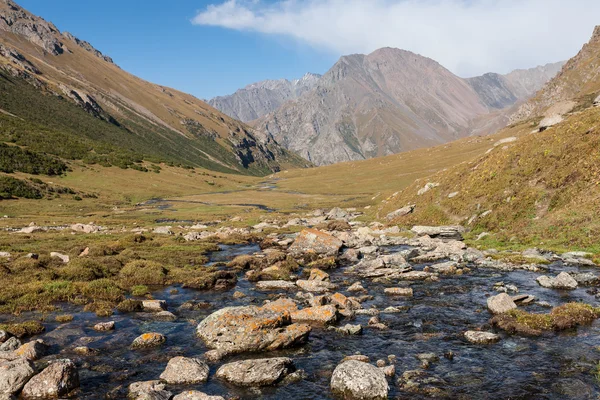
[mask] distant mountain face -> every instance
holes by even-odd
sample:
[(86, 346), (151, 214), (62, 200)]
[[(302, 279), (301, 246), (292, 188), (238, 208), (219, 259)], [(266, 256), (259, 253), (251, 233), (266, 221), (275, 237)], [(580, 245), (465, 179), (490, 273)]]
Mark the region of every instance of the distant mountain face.
[(512, 120), (518, 120), (545, 115), (558, 114), (565, 114), (578, 105), (585, 106), (591, 104), (600, 93), (600, 26), (596, 26), (589, 42), (585, 44), (578, 54), (567, 62), (556, 76), (552, 79), (532, 98), (520, 107), (517, 113), (512, 116)]
[(367, 55), (344, 56), (316, 83), (315, 87), (297, 98), (284, 103), (281, 107), (251, 123), (257, 129), (275, 137), (278, 142), (315, 164), (320, 165), (387, 155), (442, 143), (466, 136), (472, 132), (485, 133), (498, 128), (497, 123), (489, 123), (485, 117), (491, 112), (513, 104), (531, 94), (543, 84), (546, 71), (545, 67), (502, 76), (494, 74), (468, 79), (459, 78), (433, 60), (404, 50), (384, 48)]
[(286, 79), (274, 80), (267, 80), (248, 85), (244, 88), (237, 91), (232, 95), (216, 97), (208, 101), (210, 105), (231, 117), (243, 122), (248, 122), (259, 118), (275, 110), (287, 101), (295, 99), (315, 87), (321, 76), (317, 74), (307, 73), (302, 78), (290, 81)]
[(487, 73), (481, 76), (466, 79), (467, 83), (476, 91), (483, 102), (489, 107), (493, 109), (500, 109), (511, 106), (520, 101), (527, 99), (532, 96), (560, 71), (565, 62), (558, 62), (534, 68), (516, 70), (504, 75), (493, 73)]
[[(98, 149), (125, 150), (147, 158), (235, 173), (264, 174), (289, 166), (302, 166), (308, 164), (278, 145), (271, 135), (255, 130), (223, 114), (192, 96), (172, 89), (147, 82), (120, 69), (110, 58), (94, 48), (91, 44), (68, 33), (61, 33), (53, 24), (33, 15), (10, 0), (0, 0), (0, 80), (5, 94), (10, 93), (11, 98), (3, 98), (0, 107), (0, 117), (11, 119), (8, 123), (32, 122), (44, 127), (54, 118), (55, 123), (51, 128), (58, 131), (67, 127), (69, 121), (56, 121), (55, 110), (63, 110), (65, 100), (88, 112), (85, 128), (69, 130), (69, 134), (85, 141), (86, 146), (93, 144), (93, 152), (98, 153)], [(25, 92), (29, 93), (28, 102), (37, 101), (40, 107), (34, 112), (24, 106)], [(31, 94), (29, 88), (20, 91), (22, 82), (27, 82), (38, 91), (37, 96)], [(0, 130), (0, 143), (8, 133)], [(98, 119), (105, 125), (98, 126)]]

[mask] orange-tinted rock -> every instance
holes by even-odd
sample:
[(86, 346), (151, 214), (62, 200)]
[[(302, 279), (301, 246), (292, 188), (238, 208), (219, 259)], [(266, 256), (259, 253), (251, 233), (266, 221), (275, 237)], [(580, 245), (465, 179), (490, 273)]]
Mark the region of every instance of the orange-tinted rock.
[(330, 324), (336, 322), (338, 316), (337, 311), (335, 307), (331, 305), (326, 305), (324, 306), (309, 307), (301, 310), (296, 311), (291, 314), (292, 321), (297, 322), (313, 322), (325, 324)]
[(335, 237), (315, 229), (304, 229), (295, 240), (294, 243), (290, 246), (289, 251), (294, 254), (315, 253), (315, 254), (331, 256), (338, 254), (343, 244), (341, 240)]

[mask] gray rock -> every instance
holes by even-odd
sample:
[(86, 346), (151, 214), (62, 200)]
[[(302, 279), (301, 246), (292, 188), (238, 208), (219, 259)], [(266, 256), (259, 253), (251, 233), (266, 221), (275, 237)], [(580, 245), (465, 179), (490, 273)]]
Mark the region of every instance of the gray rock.
[(291, 290), (296, 288), (296, 284), (288, 281), (277, 280), (275, 281), (260, 281), (255, 284), (256, 289), (261, 290)]
[(329, 327), (329, 329), (346, 335), (358, 335), (362, 333), (362, 326), (359, 324), (355, 325), (349, 324), (347, 324), (341, 327)]
[(415, 226), (410, 230), (419, 236), (424, 236), (426, 235), (432, 238), (440, 238), (462, 240), (462, 235), (466, 230), (461, 226)]
[(296, 285), (300, 288), (308, 292), (319, 293), (324, 293), (336, 289), (338, 286), (330, 282), (325, 281), (309, 280), (297, 280)]
[(0, 351), (4, 352), (9, 351), (13, 351), (19, 348), (22, 344), (20, 340), (15, 337), (10, 337), (9, 339), (5, 341), (1, 346), (0, 344)]
[(222, 366), (216, 372), (217, 377), (239, 386), (265, 386), (272, 385), (283, 379), (287, 375), (294, 370), (293, 362), (290, 358), (278, 357), (279, 358), (257, 359), (246, 360), (229, 363)]
[(310, 326), (302, 324), (292, 324), (289, 312), (284, 310), (278, 311), (263, 307), (247, 306), (245, 307), (227, 307), (213, 313), (203, 320), (197, 327), (197, 334), (205, 343), (208, 347), (217, 351), (216, 356), (246, 352), (253, 352), (285, 348), (305, 343), (311, 330)]
[(177, 319), (176, 315), (168, 311), (163, 311), (153, 314), (153, 318), (156, 320), (161, 321), (171, 322), (176, 320)]
[(541, 120), (538, 126), (540, 132), (545, 130), (553, 126), (558, 124), (563, 121), (563, 117), (560, 115), (556, 114), (554, 115), (548, 116)]
[(465, 338), (470, 342), (477, 344), (489, 344), (498, 342), (501, 338), (495, 334), (490, 332), (472, 331), (468, 331), (464, 333)]
[(546, 288), (561, 289), (566, 289), (571, 290), (576, 289), (578, 285), (577, 281), (566, 272), (563, 271), (555, 277), (550, 277), (543, 275), (538, 277), (536, 280), (541, 286)]
[(54, 361), (45, 368), (42, 372), (30, 379), (28, 383), (24, 386), (22, 394), (24, 398), (52, 398), (64, 396), (79, 387), (79, 375), (74, 363), (70, 360), (66, 359), (62, 359)]
[(9, 335), (6, 331), (0, 330), (0, 344), (1, 344), (5, 342), (10, 338), (10, 333)]
[(600, 281), (600, 277), (590, 272), (586, 273), (570, 273), (570, 274), (575, 280), (578, 284), (578, 285), (587, 286), (592, 286), (597, 285)]
[(146, 311), (154, 312), (158, 312), (166, 310), (166, 301), (164, 300), (144, 300), (142, 301), (143, 309)]
[(58, 258), (64, 263), (68, 263), (70, 261), (70, 257), (67, 255), (57, 252), (51, 252), (49, 257)]
[(172, 235), (173, 235), (173, 233), (171, 229), (173, 227), (169, 226), (161, 226), (154, 228), (153, 233), (157, 234)]
[(108, 322), (104, 322), (98, 323), (95, 325), (94, 325), (93, 329), (97, 331), (107, 331), (114, 330), (115, 326), (115, 321), (110, 321)]
[(391, 221), (392, 220), (409, 214), (413, 212), (416, 206), (414, 205), (409, 205), (394, 211), (388, 214), (387, 213), (386, 219)]
[(364, 362), (353, 360), (348, 360), (338, 365), (334, 371), (331, 380), (331, 390), (337, 395), (345, 399), (354, 400), (382, 400), (388, 398), (389, 387), (384, 372), (372, 365)]
[(145, 333), (137, 337), (133, 342), (131, 346), (132, 349), (136, 349), (156, 347), (162, 345), (166, 341), (166, 337), (159, 333), (152, 332), (150, 333)]
[(490, 311), (494, 314), (499, 314), (507, 312), (513, 309), (517, 308), (517, 306), (508, 294), (502, 293), (495, 296), (489, 297), (487, 300), (487, 306)]
[(11, 361), (0, 361), (0, 399), (3, 396), (9, 396), (15, 394), (20, 391), (23, 387), (35, 373), (33, 367), (32, 363), (22, 358), (18, 358)]
[(337, 255), (342, 247), (343, 243), (340, 239), (318, 230), (314, 229), (303, 229), (297, 237), (292, 245), (288, 249), (290, 253), (295, 254), (313, 253), (316, 254), (330, 256)]
[(209, 372), (209, 367), (201, 360), (197, 358), (180, 357), (173, 357), (168, 363), (164, 372), (160, 375), (160, 379), (163, 380), (169, 384), (194, 384), (206, 382), (208, 380)]
[(127, 397), (137, 400), (168, 400), (172, 398), (172, 393), (165, 390), (165, 385), (157, 380), (151, 381), (137, 382), (130, 384), (128, 388), (129, 392), (129, 396)]

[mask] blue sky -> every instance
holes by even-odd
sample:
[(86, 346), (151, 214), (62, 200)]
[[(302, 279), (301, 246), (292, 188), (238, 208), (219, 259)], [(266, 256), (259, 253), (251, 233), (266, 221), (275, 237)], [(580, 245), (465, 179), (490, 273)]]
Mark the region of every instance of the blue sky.
[(367, 53), (385, 46), (403, 48), (434, 59), (459, 76), (468, 77), (490, 72), (506, 73), (518, 68), (528, 68), (570, 58), (588, 41), (600, 11), (600, 0), (411, 0), (172, 0), (168, 2), (161, 0), (15, 0), (31, 12), (55, 23), (61, 31), (69, 31), (109, 55), (124, 69), (147, 80), (179, 89), (205, 99), (233, 92), (239, 88), (259, 80), (300, 77), (306, 72), (324, 73), (344, 54)]
[(204, 99), (231, 93), (237, 89), (255, 81), (271, 78), (298, 78), (307, 72), (323, 73), (332, 66), (338, 57), (334, 52), (314, 48), (291, 39), (213, 27), (194, 25), (190, 22), (198, 11), (206, 8), (208, 1), (179, 0), (163, 1), (104, 0), (100, 1), (74, 0), (15, 0), (22, 6), (31, 12), (52, 22), (62, 31), (67, 31), (84, 40), (88, 41), (102, 52), (112, 57), (120, 67), (149, 81), (176, 88)]

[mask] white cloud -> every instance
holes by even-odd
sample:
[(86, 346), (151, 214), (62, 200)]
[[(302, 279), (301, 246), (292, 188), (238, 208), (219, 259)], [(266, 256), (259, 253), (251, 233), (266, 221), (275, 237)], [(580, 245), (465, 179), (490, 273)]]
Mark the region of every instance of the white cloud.
[(516, 68), (523, 68), (571, 58), (590, 37), (595, 24), (600, 24), (600, 1), (596, 0), (342, 0), (289, 0), (270, 2), (262, 0), (228, 0), (217, 4), (210, 5), (192, 20), (193, 24), (215, 26), (236, 30), (287, 36), (315, 47), (329, 50), (339, 54), (368, 53), (378, 48), (388, 46), (409, 50), (434, 59), (461, 76), (469, 76), (491, 71), (504, 73)]

